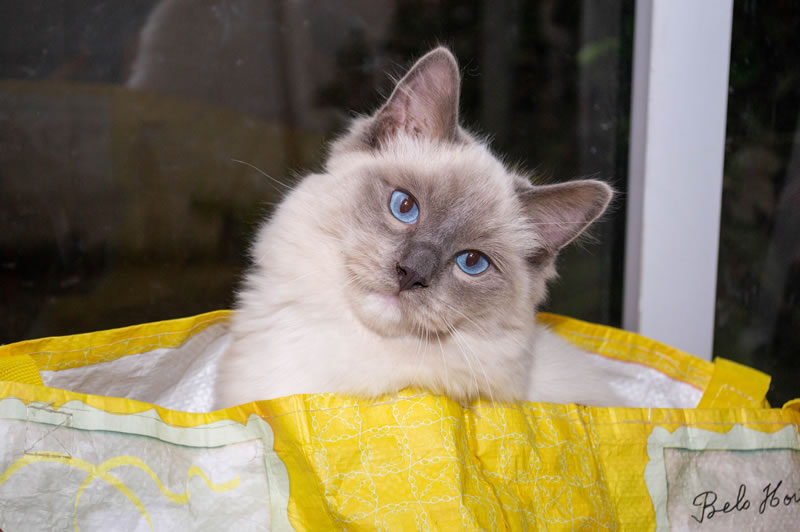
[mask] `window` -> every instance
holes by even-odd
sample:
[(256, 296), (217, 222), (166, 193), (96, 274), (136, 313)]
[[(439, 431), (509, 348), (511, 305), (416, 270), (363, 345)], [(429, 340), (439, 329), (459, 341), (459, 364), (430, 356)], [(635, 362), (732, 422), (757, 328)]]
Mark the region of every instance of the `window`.
[(797, 36), (800, 29), (800, 11), (795, 4), (736, 1), (734, 5), (725, 155), (714, 344), (714, 353), (760, 369), (774, 377), (769, 398), (777, 407), (800, 394), (800, 282), (800, 72), (797, 67)]
[[(609, 180), (624, 194), (627, 163), (627, 132), (633, 24), (633, 1), (574, 2), (488, 2), (422, 1), (366, 2), (158, 1), (57, 3), (35, 0), (10, 10), (2, 21), (0, 75), (0, 280), (2, 284), (0, 342), (79, 332), (183, 316), (231, 306), (236, 284), (247, 261), (246, 250), (257, 224), (285, 190), (297, 174), (320, 165), (326, 143), (354, 112), (371, 112), (391, 87), (391, 78), (439, 41), (450, 45), (463, 64), (462, 116), (464, 123), (494, 137), (494, 148), (554, 181), (589, 175)], [(594, 230), (594, 239), (567, 251), (560, 262), (561, 278), (553, 287), (550, 308), (555, 311), (603, 323), (620, 324), (625, 194), (611, 215)]]
[(611, 211), (586, 240), (562, 253), (547, 310), (602, 323), (624, 326), (709, 359), (713, 353), (761, 368), (775, 377), (770, 399), (775, 405), (798, 394), (800, 313), (797, 309), (800, 213), (800, 76), (795, 65), (800, 9), (792, 3), (674, 0), (492, 1), (416, 0), (368, 1), (138, 0), (121, 3), (30, 0), (8, 11), (0, 23), (0, 294), (0, 343), (185, 316), (231, 306), (255, 228), (298, 176), (321, 165), (326, 145), (353, 113), (372, 111), (391, 88), (391, 78), (437, 42), (448, 44), (460, 59), (463, 73), (462, 118), (465, 125), (492, 136), (494, 148), (549, 181), (591, 176), (608, 180), (620, 193)]

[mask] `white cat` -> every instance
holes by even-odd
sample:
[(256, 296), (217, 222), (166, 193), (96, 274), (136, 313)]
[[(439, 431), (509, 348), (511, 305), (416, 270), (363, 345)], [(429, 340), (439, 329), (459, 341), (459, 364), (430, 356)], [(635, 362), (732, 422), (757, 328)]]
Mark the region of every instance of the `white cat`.
[(501, 401), (528, 400), (608, 405), (626, 404), (616, 391), (623, 375), (610, 375), (607, 366), (535, 323), (536, 309), (545, 296), (545, 283), (555, 275), (554, 262), (557, 252), (603, 213), (613, 194), (607, 185), (593, 179), (539, 187), (504, 166), (484, 143), (458, 125), (459, 70), (449, 50), (439, 47), (421, 58), (398, 84), (386, 103), (373, 116), (356, 119), (344, 136), (334, 142), (323, 173), (307, 176), (291, 191), (260, 230), (252, 252), (253, 265), (241, 291), (232, 324), (233, 344), (221, 361), (217, 407), (299, 393), (337, 392), (372, 397), (414, 386), (467, 403), (479, 397)]

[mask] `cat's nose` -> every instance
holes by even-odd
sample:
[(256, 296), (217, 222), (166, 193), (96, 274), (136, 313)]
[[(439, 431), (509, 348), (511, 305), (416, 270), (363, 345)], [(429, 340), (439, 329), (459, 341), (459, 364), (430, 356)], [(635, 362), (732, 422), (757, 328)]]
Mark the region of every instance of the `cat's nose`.
[(396, 268), (398, 276), (399, 290), (402, 291), (414, 288), (422, 288), (427, 286), (427, 280), (415, 270), (410, 267), (398, 264)]
[(439, 265), (438, 249), (434, 246), (425, 242), (417, 242), (412, 245), (396, 265), (398, 280), (399, 291), (428, 287)]

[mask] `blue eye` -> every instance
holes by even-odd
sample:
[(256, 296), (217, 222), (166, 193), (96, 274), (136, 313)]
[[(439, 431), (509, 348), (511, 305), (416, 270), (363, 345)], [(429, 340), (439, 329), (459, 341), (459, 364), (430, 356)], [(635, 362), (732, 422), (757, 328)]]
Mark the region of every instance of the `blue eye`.
[(416, 200), (409, 194), (400, 190), (395, 190), (390, 197), (389, 206), (391, 213), (399, 220), (407, 224), (412, 224), (416, 222), (419, 216), (419, 209)]
[(461, 270), (470, 275), (477, 275), (487, 270), (490, 264), (487, 258), (481, 253), (477, 251), (465, 251), (458, 254), (455, 259), (457, 264)]

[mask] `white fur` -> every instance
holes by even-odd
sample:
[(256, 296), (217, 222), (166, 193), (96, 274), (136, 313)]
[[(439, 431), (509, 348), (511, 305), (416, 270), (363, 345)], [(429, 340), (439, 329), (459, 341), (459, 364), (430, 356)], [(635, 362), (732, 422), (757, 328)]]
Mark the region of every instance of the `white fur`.
[[(476, 388), (493, 388), (504, 399), (517, 398), (526, 387), (525, 376), (529, 362), (524, 354), (530, 344), (530, 331), (520, 330), (518, 334), (504, 338), (490, 337), (467, 329), (439, 340), (410, 334), (384, 336), (367, 327), (357, 316), (346, 294), (351, 288), (342, 264), (339, 236), (328, 234), (330, 218), (319, 209), (320, 204), (336, 204), (335, 191), (347, 190), (343, 183), (358, 173), (357, 167), (373, 159), (373, 155), (359, 153), (337, 158), (330, 164), (331, 174), (309, 176), (283, 201), (273, 219), (264, 226), (253, 249), (255, 269), (249, 278), (232, 325), (234, 344), (223, 362), (218, 390), (220, 406), (299, 393), (338, 391), (365, 396), (376, 396), (414, 385), (435, 390), (462, 400), (476, 395)], [(393, 165), (402, 161), (416, 161), (434, 173), (438, 162), (446, 167), (453, 154), (410, 140), (389, 155), (381, 154)], [(464, 165), (499, 167), (498, 163), (483, 150), (473, 150), (472, 157), (461, 161)], [(377, 298), (371, 304), (375, 310), (385, 312), (389, 321), (394, 310), (390, 304)], [(481, 352), (481, 359), (494, 361), (490, 365), (471, 358)]]
[[(235, 342), (221, 365), (217, 407), (301, 393), (340, 392), (373, 397), (414, 385), (467, 402), (479, 395), (500, 400), (524, 399), (595, 404), (624, 404), (593, 365), (591, 357), (544, 329), (535, 327), (535, 305), (544, 295), (544, 279), (537, 286), (523, 279), (516, 300), (507, 302), (513, 322), (498, 334), (486, 333), (501, 330), (494, 324), (466, 326), (439, 338), (412, 333), (385, 335), (364, 324), (347, 294), (352, 289), (342, 263), (342, 229), (332, 226), (339, 217), (324, 210), (347, 201), (336, 194), (348, 192), (348, 180), (358, 187), (359, 167), (375, 163), (424, 167), (427, 173), (438, 174), (452, 168), (454, 160), (466, 168), (477, 169), (488, 181), (478, 189), (490, 195), (493, 187), (504, 187), (508, 179), (501, 164), (480, 144), (450, 150), (408, 139), (385, 154), (358, 152), (332, 158), (328, 174), (309, 175), (283, 201), (272, 219), (263, 226), (253, 249), (254, 268), (242, 293), (232, 327)], [(369, 295), (362, 303), (391, 323), (400, 312), (390, 296)], [(534, 241), (525, 241), (520, 247), (536, 245)]]

